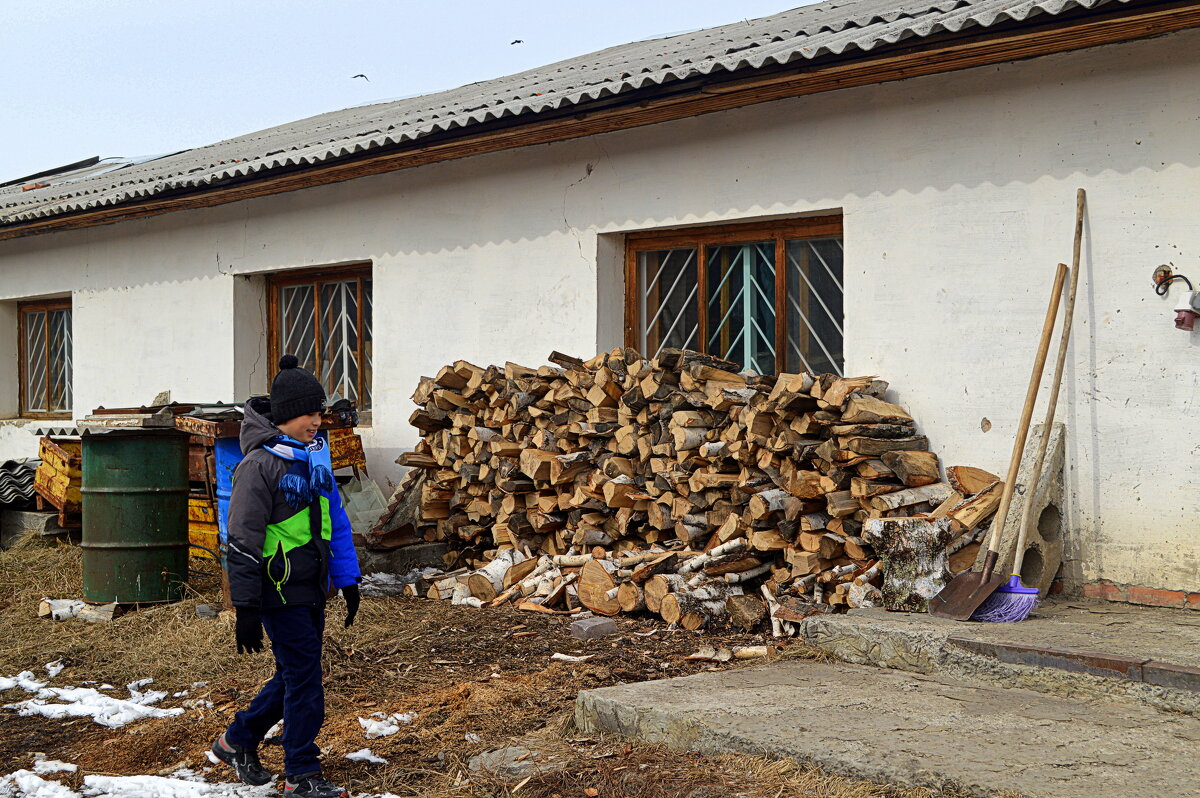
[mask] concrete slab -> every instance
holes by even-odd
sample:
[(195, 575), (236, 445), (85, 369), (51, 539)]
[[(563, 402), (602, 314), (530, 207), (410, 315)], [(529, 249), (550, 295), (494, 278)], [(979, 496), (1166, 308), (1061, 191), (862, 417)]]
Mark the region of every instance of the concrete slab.
[(1039, 608), (1029, 620), (1014, 624), (959, 623), (916, 613), (891, 613), (881, 610), (854, 610), (844, 615), (815, 616), (800, 624), (805, 641), (845, 661), (924, 673), (941, 673), (962, 679), (985, 681), (1067, 695), (1084, 694), (1128, 697), (1162, 709), (1200, 715), (1200, 614), (1190, 611), (1117, 604), (1094, 599), (1053, 599)]
[(361, 546), (356, 546), (361, 572), (365, 574), (374, 573), (402, 574), (428, 567), (446, 567), (442, 558), (449, 550), (449, 544), (440, 542), (419, 544), (388, 550), (374, 550)]
[(1200, 760), (1194, 755), (1200, 740), (1200, 720), (1131, 703), (1072, 700), (1031, 691), (969, 685), (957, 680), (850, 665), (796, 661), (580, 692), (576, 707), (576, 722), (584, 731), (607, 731), (708, 755), (729, 752), (753, 753), (814, 763), (832, 772), (906, 786), (939, 787), (954, 783), (979, 796), (1009, 791), (1036, 798), (1094, 798), (1113, 795), (1196, 796), (1200, 779)]
[(47, 512), (27, 510), (4, 509), (0, 511), (0, 548), (7, 548), (28, 535), (39, 535), (46, 538), (57, 538), (66, 536), (69, 532), (58, 524), (56, 512)]

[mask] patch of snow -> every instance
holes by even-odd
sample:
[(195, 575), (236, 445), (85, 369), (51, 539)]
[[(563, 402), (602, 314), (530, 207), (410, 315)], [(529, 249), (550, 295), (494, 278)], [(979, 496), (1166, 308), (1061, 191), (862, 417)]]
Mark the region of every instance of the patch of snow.
[(77, 765), (70, 763), (54, 760), (40, 759), (34, 763), (33, 772), (38, 775), (44, 775), (62, 772), (76, 772), (78, 769)]
[(481, 742), (480, 736), (474, 733), (469, 732), (464, 735), (465, 741), (472, 744)]
[(18, 687), (27, 692), (31, 692), (36, 693), (45, 687), (48, 682), (39, 682), (35, 680), (34, 675), (31, 671), (24, 671), (12, 677), (0, 677), (0, 692)]
[(44, 668), (51, 679), (57, 676), (65, 667), (60, 659), (46, 664)]
[(182, 698), (188, 696), (189, 694), (188, 690), (184, 690), (172, 694), (172, 698)]
[(130, 683), (126, 685), (127, 689), (132, 693), (154, 682), (153, 678), (145, 678)]
[(196, 690), (208, 686), (208, 681), (200, 681), (198, 682), (194, 682), (190, 687), (191, 690)]
[(401, 725), (410, 725), (416, 718), (416, 713), (394, 713), (390, 715), (380, 712), (372, 713), (370, 718), (359, 717), (358, 720), (363, 729), (366, 739), (373, 739), (398, 733)]
[(131, 776), (119, 777), (99, 775), (85, 776), (83, 795), (92, 798), (252, 798), (265, 797), (274, 794), (274, 784), (257, 787), (228, 783), (210, 784), (206, 782), (156, 776)]
[[(61, 719), (69, 717), (91, 717), (96, 723), (112, 728), (118, 728), (134, 720), (149, 717), (161, 718), (183, 714), (184, 708), (165, 709), (152, 706), (163, 698), (167, 693), (154, 691), (143, 693), (131, 688), (131, 697), (127, 701), (100, 694), (96, 689), (67, 687), (63, 688), (44, 688), (38, 691), (36, 697), (26, 701), (5, 705), (4, 709), (13, 709), (23, 716), (39, 715), (52, 719)], [(58, 699), (61, 703), (49, 703), (53, 699)]]
[(377, 764), (387, 764), (387, 760), (374, 754), (369, 748), (364, 748), (346, 755), (347, 759), (354, 761)]
[(28, 770), (19, 770), (6, 776), (0, 777), (0, 795), (4, 798), (80, 798), (78, 794), (57, 781), (47, 780)]

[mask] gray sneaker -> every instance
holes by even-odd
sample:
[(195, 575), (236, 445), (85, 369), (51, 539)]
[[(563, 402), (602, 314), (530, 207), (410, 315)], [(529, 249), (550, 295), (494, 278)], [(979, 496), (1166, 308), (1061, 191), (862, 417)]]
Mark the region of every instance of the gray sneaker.
[(275, 777), (263, 767), (256, 752), (227, 742), (224, 732), (213, 744), (211, 748), (213, 754), (221, 761), (229, 765), (233, 768), (238, 779), (243, 783), (254, 786), (262, 786), (271, 782)]
[(324, 778), (320, 772), (316, 772), (295, 777), (288, 777), (285, 781), (283, 794), (292, 798), (349, 798), (346, 790), (333, 784)]

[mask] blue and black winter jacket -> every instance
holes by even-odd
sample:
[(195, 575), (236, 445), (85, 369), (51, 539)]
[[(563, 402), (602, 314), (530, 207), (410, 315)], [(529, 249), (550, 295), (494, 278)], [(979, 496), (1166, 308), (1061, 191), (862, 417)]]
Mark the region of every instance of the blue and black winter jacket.
[(246, 403), (239, 441), (245, 457), (235, 471), (228, 518), (229, 547), (226, 560), (233, 606), (256, 607), (267, 610), (284, 606), (322, 606), (331, 590), (359, 582), (360, 573), (350, 525), (336, 485), (309, 506), (296, 507), (290, 504), (279, 486), (281, 478), (288, 472), (289, 463), (265, 450), (263, 445), (282, 434), (266, 415), (270, 404), (264, 399)]

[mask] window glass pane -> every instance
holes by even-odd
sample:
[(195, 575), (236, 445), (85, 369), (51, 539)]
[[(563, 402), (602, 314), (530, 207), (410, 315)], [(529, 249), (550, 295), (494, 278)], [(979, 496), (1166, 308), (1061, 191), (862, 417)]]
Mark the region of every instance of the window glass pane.
[(47, 412), (47, 354), (46, 350), (47, 320), (47, 312), (38, 311), (24, 313), (24, 328), (25, 392), (25, 412)]
[(320, 323), (321, 345), (321, 381), (330, 397), (338, 396), (358, 403), (359, 368), (358, 313), (357, 280), (321, 284), (321, 319)]
[(372, 282), (370, 278), (361, 280), (362, 312), (362, 318), (363, 328), (361, 332), (362, 342), (362, 366), (361, 395), (360, 409), (366, 410), (371, 408), (371, 395), (373, 372), (372, 312), (373, 308), (372, 293)]
[(316, 374), (316, 351), (314, 337), (314, 289), (312, 285), (300, 285), (279, 287), (279, 354), (294, 354), (298, 359), (300, 366)]
[(775, 243), (771, 241), (707, 247), (706, 252), (706, 290), (708, 332), (704, 352), (739, 363), (742, 367), (763, 374), (775, 374)]
[(797, 240), (787, 242), (788, 283), (786, 367), (788, 371), (806, 371), (816, 374), (833, 372), (841, 375), (844, 366), (843, 351), (843, 248), (841, 239)]
[(698, 290), (697, 250), (692, 248), (641, 252), (638, 256), (638, 277), (640, 334), (639, 349), (648, 357), (654, 357), (665, 347), (694, 349), (698, 347)]
[(71, 309), (49, 311), (50, 360), (49, 364), (48, 409), (53, 412), (63, 412), (70, 411), (72, 407), (72, 350)]

